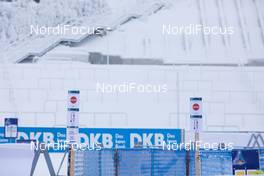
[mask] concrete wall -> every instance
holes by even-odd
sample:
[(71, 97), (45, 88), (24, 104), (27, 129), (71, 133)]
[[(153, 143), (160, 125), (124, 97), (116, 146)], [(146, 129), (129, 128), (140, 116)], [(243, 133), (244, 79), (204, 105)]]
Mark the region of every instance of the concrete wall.
[[(184, 128), (188, 130), (189, 126), (189, 96), (202, 96), (204, 100), (204, 130), (263, 130), (264, 114), (264, 68), (258, 67), (236, 68), (238, 67), (199, 67), (177, 66), (120, 66), (95, 65), (59, 62), (59, 63), (33, 64), (1, 65), (0, 74), (0, 96), (2, 100), (0, 103), (0, 124), (3, 124), (3, 117), (18, 117), (20, 126), (65, 126), (66, 123), (67, 89), (80, 89), (81, 93), (81, 109), (80, 126), (85, 127), (113, 127), (176, 128)], [(166, 93), (102, 93), (96, 92), (96, 82), (105, 83), (111, 83), (116, 84), (126, 82), (132, 82), (150, 84), (167, 84), (169, 91)]]

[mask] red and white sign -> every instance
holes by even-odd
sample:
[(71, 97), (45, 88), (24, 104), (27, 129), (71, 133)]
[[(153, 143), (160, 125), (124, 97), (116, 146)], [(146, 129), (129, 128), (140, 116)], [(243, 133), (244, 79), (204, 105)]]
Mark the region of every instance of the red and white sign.
[(73, 105), (74, 104), (77, 102), (77, 98), (74, 96), (73, 95), (70, 99), (70, 101)]
[(190, 117), (193, 118), (202, 118), (202, 98), (198, 97), (193, 97), (195, 98), (190, 98)]
[(194, 111), (198, 111), (200, 108), (199, 104), (195, 103), (194, 105), (193, 103), (193, 109)]
[(71, 108), (79, 108), (79, 91), (69, 91), (68, 96), (68, 109)]

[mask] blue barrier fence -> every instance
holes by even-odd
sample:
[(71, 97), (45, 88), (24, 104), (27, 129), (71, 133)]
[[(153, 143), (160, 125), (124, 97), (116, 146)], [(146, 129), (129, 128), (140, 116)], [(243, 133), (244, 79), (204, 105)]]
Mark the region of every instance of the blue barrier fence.
[(259, 161), (260, 169), (264, 171), (264, 149), (260, 149), (259, 152)]
[(232, 175), (232, 156), (231, 151), (201, 151), (201, 165), (202, 175), (212, 175), (210, 176), (217, 175)]
[[(181, 150), (181, 151), (150, 149), (120, 149), (118, 150), (85, 151), (80, 151), (76, 152), (75, 157), (75, 175), (90, 176), (152, 176), (176, 176), (195, 175), (194, 171), (195, 171), (194, 167), (195, 155), (193, 151), (189, 152)], [(201, 151), (201, 161), (202, 175), (206, 176), (211, 175), (232, 175), (232, 156), (231, 151)]]

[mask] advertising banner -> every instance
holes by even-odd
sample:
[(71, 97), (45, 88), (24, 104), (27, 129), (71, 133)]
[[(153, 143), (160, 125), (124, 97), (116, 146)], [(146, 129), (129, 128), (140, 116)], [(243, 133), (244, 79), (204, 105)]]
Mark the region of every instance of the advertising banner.
[(16, 138), (17, 136), (18, 120), (17, 118), (5, 118), (5, 138)]
[(236, 175), (255, 175), (254, 173), (258, 170), (260, 169), (259, 164), (259, 150), (234, 150), (232, 151), (233, 167), (233, 174)]
[[(93, 148), (95, 144), (97, 144), (105, 148), (135, 148), (139, 147), (148, 148), (164, 145), (164, 141), (166, 144), (175, 143), (179, 143), (184, 140), (183, 135), (183, 130), (179, 129), (141, 129), (105, 128), (79, 128), (79, 139), (80, 143), (85, 144)], [(45, 128), (37, 127), (39, 128), (31, 127), (18, 127), (18, 140), (35, 140), (40, 142), (51, 143), (49, 144), (65, 143), (66, 139), (66, 128)], [(0, 143), (6, 143), (7, 141), (3, 139), (4, 128), (0, 126)]]

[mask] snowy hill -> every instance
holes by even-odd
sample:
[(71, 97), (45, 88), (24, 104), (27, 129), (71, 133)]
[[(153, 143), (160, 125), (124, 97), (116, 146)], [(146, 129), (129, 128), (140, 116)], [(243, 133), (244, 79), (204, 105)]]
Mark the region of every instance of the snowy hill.
[[(39, 10), (39, 5), (32, 3), (25, 8), (19, 7), (22, 11), (26, 9), (33, 14), (35, 18), (31, 18), (29, 13), (26, 19), (30, 19), (28, 23), (41, 24), (57, 24), (69, 20), (74, 25), (102, 25), (114, 29), (116, 29), (101, 38), (92, 39), (85, 36), (73, 47), (79, 50), (84, 50), (88, 53), (94, 52), (98, 52), (104, 55), (108, 55), (119, 56), (124, 59), (156, 59), (161, 60), (166, 64), (180, 64), (227, 65), (256, 65), (263, 64), (264, 52), (264, 17), (262, 9), (264, 5), (263, 1), (259, 0), (247, 0), (241, 1), (237, 0), (209, 1), (198, 0), (178, 1), (164, 1), (160, 0), (152, 1), (148, 0), (142, 1), (126, 1), (121, 3), (116, 0), (112, 0), (107, 2), (96, 1), (95, 6), (99, 8), (91, 8), (88, 2), (88, 7), (80, 5), (82, 1), (78, 1), (70, 10), (63, 9), (60, 11), (52, 10), (47, 19), (41, 15), (50, 12), (47, 9)], [(27, 53), (38, 56), (42, 56), (47, 51), (47, 46), (58, 46), (59, 52), (63, 52), (68, 49), (58, 45), (60, 40), (43, 36), (37, 41), (25, 39), (22, 43), (20, 39), (26, 36), (27, 32), (18, 33), (16, 27), (11, 26), (8, 34), (6, 31), (2, 40), (8, 38), (8, 42), (19, 40), (18, 46), (13, 46), (7, 53), (7, 57), (10, 62), (19, 62), (27, 57)], [(199, 33), (196, 35), (190, 35), (186, 34), (174, 35), (169, 34), (168, 26), (187, 26), (188, 24), (208, 26), (218, 26), (222, 28), (228, 27), (232, 28), (232, 35), (216, 35)], [(71, 2), (63, 4), (56, 0), (56, 4), (51, 7), (55, 8), (58, 7), (71, 6)], [(156, 14), (155, 3), (163, 4)], [(58, 49), (50, 51), (49, 55), (52, 55), (53, 51), (56, 53)], [(140, 17), (141, 18), (127, 23), (127, 21)], [(62, 37), (71, 39), (71, 35)], [(21, 21), (18, 16), (14, 20)], [(14, 21), (10, 24), (18, 24)], [(25, 29), (23, 26), (18, 29)], [(167, 27), (164, 33), (164, 26)]]
[(30, 37), (34, 37), (30, 33), (30, 25), (51, 26), (55, 26), (59, 24), (68, 22), (75, 19), (88, 19), (93, 16), (107, 12), (109, 9), (106, 2), (103, 0), (98, 1), (96, 0), (58, 0), (54, 1), (50, 0), (40, 1), (40, 3), (35, 3), (34, 1), (24, 0), (20, 0), (12, 2), (4, 2), (0, 1), (0, 46), (6, 46), (14, 43), (18, 43), (22, 40), (26, 40)]
[[(133, 21), (122, 26), (117, 30), (102, 38), (95, 40), (87, 40), (76, 47), (82, 49), (88, 52), (99, 52), (108, 55), (118, 55), (123, 58), (154, 59), (152, 58), (161, 59), (168, 64), (228, 64), (247, 64), (253, 59), (260, 60), (264, 58), (264, 14), (262, 9), (264, 8), (264, 1), (258, 0), (225, 0), (221, 1), (205, 0), (190, 0), (186, 1), (177, 1), (173, 2), (170, 8), (164, 8), (160, 11), (148, 17)], [(193, 35), (182, 33), (174, 35), (168, 32), (168, 26), (178, 27), (179, 26), (189, 26), (200, 24), (204, 26), (219, 26), (232, 28), (233, 33), (229, 35), (217, 35), (200, 33)], [(165, 32), (163, 32), (163, 26), (167, 26)]]

